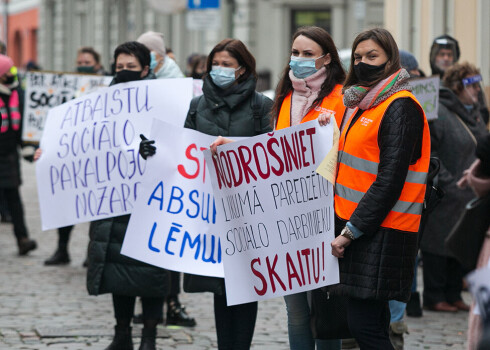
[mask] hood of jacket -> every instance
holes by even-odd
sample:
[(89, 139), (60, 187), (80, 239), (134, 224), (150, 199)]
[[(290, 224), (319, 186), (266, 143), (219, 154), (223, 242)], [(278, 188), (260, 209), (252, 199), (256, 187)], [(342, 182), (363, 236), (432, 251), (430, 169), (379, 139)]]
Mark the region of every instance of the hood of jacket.
[(448, 88), (444, 87), (441, 87), (439, 93), (439, 100), (441, 104), (445, 106), (448, 110), (453, 112), (457, 114), (465, 123), (472, 126), (476, 126), (477, 122), (480, 117), (479, 111), (479, 107), (476, 103), (471, 111), (467, 110), (454, 92)]
[(253, 76), (242, 82), (231, 86), (225, 89), (221, 89), (214, 84), (209, 76), (206, 76), (203, 83), (203, 93), (211, 108), (218, 108), (226, 104), (231, 109), (233, 109), (247, 99), (255, 92), (256, 84), (256, 80)]

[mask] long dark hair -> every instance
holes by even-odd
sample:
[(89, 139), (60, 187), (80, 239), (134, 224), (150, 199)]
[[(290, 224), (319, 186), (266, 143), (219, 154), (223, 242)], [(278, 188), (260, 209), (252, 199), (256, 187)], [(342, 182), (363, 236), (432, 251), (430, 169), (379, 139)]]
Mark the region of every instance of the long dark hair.
[[(343, 68), (335, 45), (331, 37), (325, 29), (314, 26), (305, 26), (298, 29), (292, 37), (292, 44), (297, 37), (302, 35), (312, 40), (321, 47), (324, 55), (330, 54), (331, 58), (331, 62), (326, 67), (327, 76), (316, 99), (313, 102), (310, 110), (319, 105), (324, 98), (332, 92), (336, 84), (341, 84), (345, 78), (345, 72)], [(281, 79), (276, 88), (275, 99), (271, 112), (272, 118), (271, 122), (275, 126), (280, 110), (282, 104), (285, 98), (293, 89), (291, 80), (289, 76), (290, 66), (289, 68), (289, 61), (283, 71)]]
[(246, 80), (252, 75), (257, 79), (256, 68), (256, 62), (254, 57), (247, 48), (243, 42), (237, 39), (232, 39), (228, 38), (223, 40), (214, 47), (208, 56), (206, 67), (207, 75), (211, 71), (213, 59), (215, 54), (219, 52), (226, 51), (234, 58), (238, 61), (239, 66), (245, 68), (245, 73), (240, 76), (237, 80), (237, 83), (240, 83)]
[[(344, 84), (343, 91), (354, 85), (361, 85), (366, 87), (370, 87), (374, 86), (387, 77), (396, 72), (401, 68), (399, 51), (396, 43), (390, 32), (385, 29), (379, 28), (375, 28), (373, 29), (367, 30), (358, 34), (354, 41), (352, 46), (350, 67)], [(370, 39), (372, 40), (384, 50), (388, 58), (383, 73), (375, 80), (371, 82), (367, 82), (359, 81), (354, 72), (354, 53), (359, 43)]]

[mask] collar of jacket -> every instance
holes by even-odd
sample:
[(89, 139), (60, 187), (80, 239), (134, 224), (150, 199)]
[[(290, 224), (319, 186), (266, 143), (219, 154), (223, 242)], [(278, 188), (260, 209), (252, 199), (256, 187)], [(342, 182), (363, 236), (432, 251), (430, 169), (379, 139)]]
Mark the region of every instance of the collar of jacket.
[(467, 110), (454, 92), (448, 88), (444, 87), (441, 87), (439, 93), (439, 102), (443, 105), (450, 111), (455, 113), (466, 123), (470, 125), (476, 125), (477, 121), (477, 118), (479, 118), (479, 111), (480, 109), (478, 104), (475, 104), (472, 111)]
[(203, 94), (211, 109), (217, 109), (225, 105), (226, 105), (231, 109), (233, 109), (247, 99), (254, 93), (256, 85), (256, 81), (254, 77), (250, 77), (245, 81), (241, 83), (233, 85), (226, 89), (221, 89), (214, 84), (209, 76), (204, 79), (203, 88)]

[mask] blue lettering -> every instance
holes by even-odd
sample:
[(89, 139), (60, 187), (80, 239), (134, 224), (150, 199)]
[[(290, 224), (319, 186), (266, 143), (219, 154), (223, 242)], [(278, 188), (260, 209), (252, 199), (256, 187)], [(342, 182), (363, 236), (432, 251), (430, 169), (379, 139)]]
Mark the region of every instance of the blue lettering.
[[(112, 97), (113, 101), (119, 101), (119, 110), (116, 112), (112, 107), (111, 109), (111, 113), (115, 115), (119, 114), (122, 110), (123, 106), (123, 102), (120, 97), (119, 99), (120, 91), (121, 90), (116, 89), (115, 91), (114, 89), (113, 95)], [(117, 94), (117, 99), (116, 97)]]
[[(186, 213), (188, 217), (192, 218), (196, 218), (199, 214), (199, 203), (196, 201), (197, 200), (199, 196), (199, 192), (196, 190), (194, 190), (190, 192), (189, 196), (189, 200), (194, 204), (195, 204), (196, 210), (196, 212), (193, 216), (190, 212), (188, 208), (186, 211)], [(194, 194), (196, 198), (196, 199), (195, 201), (194, 199)]]
[(154, 222), (150, 235), (148, 243), (148, 248), (153, 251), (156, 252), (160, 252), (160, 250), (158, 248), (154, 247), (152, 243), (154, 234), (158, 223)]
[[(173, 214), (177, 214), (181, 212), (184, 206), (182, 199), (184, 192), (178, 187), (173, 185), (172, 189), (168, 206), (167, 211), (168, 212)], [(172, 205), (175, 199), (178, 203), (178, 210), (172, 210)], [(177, 196), (174, 193), (175, 191), (179, 191), (181, 195)]]
[(165, 246), (165, 252), (170, 255), (174, 255), (176, 254), (168, 250), (170, 242), (174, 241), (178, 241), (174, 238), (173, 237), (173, 233), (176, 232), (176, 233), (180, 232), (180, 227), (181, 229), (182, 225), (176, 223), (172, 223), (173, 226), (171, 226), (167, 239)]
[[(151, 203), (152, 199), (154, 199), (160, 202), (159, 208), (160, 206), (160, 212), (163, 208), (164, 196), (164, 188), (163, 181), (160, 181), (153, 191), (150, 197), (147, 205), (149, 206)], [(160, 197), (157, 196), (156, 197), (158, 189), (159, 191)]]
[(194, 257), (195, 260), (197, 260), (199, 256), (200, 248), (200, 241), (201, 243), (200, 237), (200, 233), (192, 242), (192, 239), (190, 235), (187, 231), (185, 231), (181, 247), (180, 254), (179, 256), (182, 257), (186, 246), (186, 242), (190, 243), (189, 244), (190, 249), (192, 249), (197, 245), (196, 251)]

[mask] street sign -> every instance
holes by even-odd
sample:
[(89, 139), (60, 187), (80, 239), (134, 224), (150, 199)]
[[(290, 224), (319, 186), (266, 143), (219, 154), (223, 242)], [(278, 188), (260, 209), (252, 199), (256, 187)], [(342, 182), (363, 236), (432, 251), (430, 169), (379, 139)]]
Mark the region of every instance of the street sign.
[(217, 9), (220, 7), (219, 0), (188, 0), (188, 9), (195, 10), (204, 9), (208, 9), (212, 8)]

